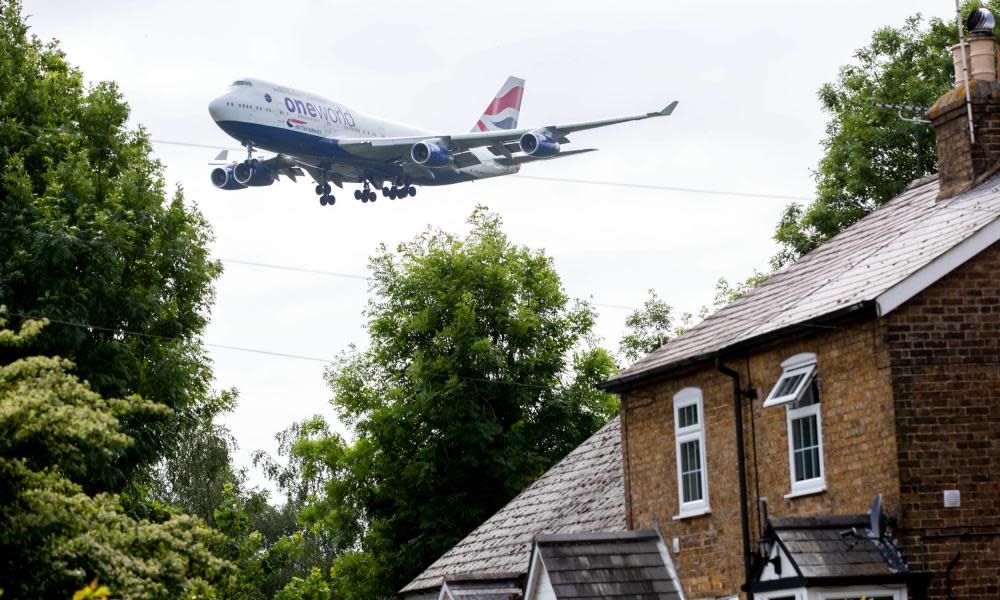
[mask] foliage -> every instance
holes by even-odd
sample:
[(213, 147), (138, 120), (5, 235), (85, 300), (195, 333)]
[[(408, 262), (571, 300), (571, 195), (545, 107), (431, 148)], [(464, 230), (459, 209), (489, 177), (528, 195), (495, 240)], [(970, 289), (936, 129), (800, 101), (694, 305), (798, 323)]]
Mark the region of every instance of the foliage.
[[(231, 564), (212, 554), (211, 545), (219, 543), (219, 536), (198, 520), (185, 515), (171, 515), (162, 522), (134, 519), (124, 513), (118, 496), (105, 493), (87, 494), (79, 483), (92, 477), (91, 464), (113, 459), (133, 442), (118, 429), (121, 418), (168, 413), (170, 409), (134, 396), (119, 400), (106, 400), (68, 372), (73, 364), (63, 359), (35, 355), (0, 365), (0, 571), (5, 589), (14, 597), (65, 597), (97, 577), (122, 598), (167, 598), (210, 597), (217, 585), (226, 585), (233, 573)], [(43, 323), (26, 323), (17, 334), (5, 328), (0, 319), (0, 339), (12, 344), (28, 344)], [(90, 596), (98, 597), (99, 587)]]
[(73, 600), (109, 600), (111, 596), (111, 590), (106, 586), (102, 585), (98, 586), (98, 582), (95, 578), (90, 584), (74, 593)]
[(312, 568), (306, 580), (295, 576), (292, 580), (284, 589), (274, 596), (274, 600), (326, 600), (330, 598), (331, 591), (330, 584), (318, 568)]
[(648, 298), (643, 302), (643, 307), (632, 312), (626, 317), (625, 323), (627, 330), (619, 345), (619, 352), (623, 355), (627, 362), (633, 362), (663, 345), (676, 335), (676, 327), (674, 321), (673, 308), (666, 302), (660, 299), (654, 289), (650, 289)]
[(469, 219), (471, 230), (464, 238), (432, 229), (391, 252), (383, 246), (370, 262), (374, 294), (366, 313), (370, 347), (362, 352), (351, 347), (327, 373), (339, 417), (354, 428), (356, 439), (352, 445), (330, 433), (320, 418), (301, 423), (291, 447), (296, 476), (308, 501), (299, 517), (311, 530), (323, 532), (321, 543), (334, 559), (331, 573), (333, 594), (345, 598), (388, 597), (603, 424), (618, 410), (614, 398), (593, 388), (593, 383), (613, 375), (615, 364), (608, 352), (587, 346), (595, 315), (587, 304), (570, 302), (547, 255), (511, 243), (503, 232), (499, 218), (480, 206)]
[[(910, 124), (899, 119), (896, 111), (879, 108), (878, 103), (910, 105), (929, 108), (939, 96), (952, 86), (954, 68), (949, 48), (957, 42), (957, 29), (953, 22), (934, 18), (926, 20), (918, 14), (907, 19), (901, 27), (884, 27), (874, 33), (869, 44), (854, 53), (854, 62), (842, 67), (835, 82), (823, 85), (818, 94), (823, 109), (831, 115), (823, 144), (825, 151), (816, 171), (817, 199), (806, 207), (794, 204), (785, 208), (774, 237), (781, 245), (781, 251), (772, 260), (772, 267), (777, 269), (816, 247), (902, 191), (908, 182), (936, 171), (936, 152), (933, 132), (929, 126)], [(1000, 14), (1000, 0), (993, 0), (986, 5), (996, 14)], [(980, 2), (965, 2), (962, 9), (965, 15)]]
[[(212, 414), (204, 414), (194, 426), (190, 428), (157, 466), (156, 475), (151, 487), (151, 498), (204, 520), (211, 526), (215, 526), (214, 511), (223, 502), (226, 486), (240, 488), (245, 482), (245, 472), (234, 470), (232, 453), (236, 450), (236, 441), (226, 428), (215, 423)], [(219, 395), (221, 410), (228, 412), (235, 406), (236, 396), (235, 391), (228, 391)]]
[(220, 408), (209, 395), (211, 372), (199, 340), (213, 296), (211, 284), (221, 268), (207, 256), (211, 233), (200, 213), (186, 205), (179, 190), (168, 200), (159, 162), (153, 160), (147, 133), (125, 127), (130, 113), (115, 84), (106, 81), (87, 87), (80, 71), (70, 66), (55, 42), (45, 44), (30, 35), (18, 0), (0, 0), (0, 233), (0, 301), (9, 307), (8, 317), (15, 325), (30, 315), (50, 317), (51, 325), (28, 346), (0, 348), (0, 362), (34, 355), (59, 356), (73, 360), (78, 375), (103, 397), (123, 398), (138, 394), (171, 409), (153, 414), (121, 416), (120, 430), (134, 441), (109, 460), (89, 465), (90, 478), (82, 483), (88, 492), (121, 490), (129, 481), (141, 484), (150, 466), (166, 453), (203, 414)]

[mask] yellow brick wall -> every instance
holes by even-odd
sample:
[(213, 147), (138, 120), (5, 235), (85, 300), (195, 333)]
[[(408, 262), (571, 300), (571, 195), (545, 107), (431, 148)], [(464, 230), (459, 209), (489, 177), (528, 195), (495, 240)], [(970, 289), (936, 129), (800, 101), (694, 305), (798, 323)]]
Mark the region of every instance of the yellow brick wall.
[[(756, 401), (744, 400), (744, 424), (751, 519), (751, 544), (755, 544), (759, 525), (756, 514), (757, 498), (767, 498), (770, 516), (796, 516), (814, 514), (853, 514), (866, 512), (875, 493), (882, 492), (890, 515), (900, 506), (892, 392), (888, 356), (877, 321), (869, 320), (828, 328), (817, 328), (812, 335), (768, 347), (726, 365), (739, 371), (744, 390), (749, 383), (759, 391)], [(672, 554), (689, 599), (736, 594), (743, 577), (736, 448), (731, 381), (709, 364), (699, 370), (653, 383), (623, 395), (622, 412), (628, 521), (631, 528), (650, 527), (656, 520), (669, 548), (675, 536), (680, 541), (680, 553)], [(790, 490), (786, 413), (785, 407), (761, 408), (764, 399), (782, 372), (780, 362), (801, 351), (817, 354), (827, 489), (822, 493), (785, 500)], [(672, 396), (687, 386), (700, 387), (703, 393), (710, 515), (674, 521), (678, 509)]]

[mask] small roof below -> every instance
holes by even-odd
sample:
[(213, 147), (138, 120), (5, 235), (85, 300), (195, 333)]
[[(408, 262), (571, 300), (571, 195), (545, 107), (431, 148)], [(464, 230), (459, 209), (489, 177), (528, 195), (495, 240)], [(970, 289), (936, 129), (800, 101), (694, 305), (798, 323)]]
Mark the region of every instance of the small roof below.
[(446, 577), (445, 582), (447, 593), (444, 600), (520, 600), (522, 597), (523, 577), (516, 574), (501, 574), (496, 576), (490, 575), (477, 575)]
[(615, 418), (569, 454), (496, 513), (433, 563), (422, 573), (400, 591), (400, 595), (410, 600), (431, 589), (438, 589), (448, 579), (500, 573), (524, 574), (528, 572), (534, 536), (543, 533), (568, 533), (625, 530), (624, 488), (619, 418)]
[(872, 533), (870, 514), (858, 515), (825, 515), (789, 518), (776, 518), (769, 521), (764, 537), (773, 544), (768, 560), (764, 560), (757, 556), (751, 577), (751, 590), (761, 591), (793, 588), (873, 584), (903, 584), (912, 579), (916, 581), (920, 577), (910, 572), (901, 554), (887, 534)]
[(807, 578), (882, 575), (893, 575), (906, 572), (906, 566), (900, 553), (886, 537), (874, 537), (869, 528), (870, 520), (869, 515), (850, 515), (776, 519), (772, 520), (772, 526), (775, 534), (802, 576)]
[(541, 535), (536, 540), (537, 554), (544, 566), (544, 574), (540, 573), (536, 562), (530, 577), (547, 577), (556, 598), (560, 600), (591, 598), (626, 598), (638, 600), (677, 600), (681, 598), (667, 565), (665, 549), (661, 550), (658, 534), (653, 530), (595, 534)]

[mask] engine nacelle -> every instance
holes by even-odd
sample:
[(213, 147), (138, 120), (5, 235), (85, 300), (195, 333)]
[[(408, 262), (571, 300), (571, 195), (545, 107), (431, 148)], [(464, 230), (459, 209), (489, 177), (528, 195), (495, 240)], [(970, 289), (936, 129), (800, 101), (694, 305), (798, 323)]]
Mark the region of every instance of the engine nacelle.
[(411, 157), (414, 162), (420, 165), (428, 167), (441, 167), (449, 165), (452, 161), (452, 157), (449, 151), (432, 142), (426, 141), (422, 141), (413, 145), (411, 149)]
[(546, 157), (555, 155), (559, 153), (560, 147), (559, 143), (542, 133), (536, 132), (527, 132), (520, 137), (519, 144), (520, 148), (523, 153), (530, 156), (541, 157)]
[(236, 182), (234, 175), (234, 165), (227, 165), (229, 166), (215, 168), (210, 175), (212, 183), (218, 188), (225, 190), (230, 190), (243, 189), (248, 186)]
[(259, 164), (253, 167), (245, 161), (237, 164), (233, 167), (233, 176), (236, 182), (244, 186), (270, 186), (275, 180), (275, 174), (268, 168)]

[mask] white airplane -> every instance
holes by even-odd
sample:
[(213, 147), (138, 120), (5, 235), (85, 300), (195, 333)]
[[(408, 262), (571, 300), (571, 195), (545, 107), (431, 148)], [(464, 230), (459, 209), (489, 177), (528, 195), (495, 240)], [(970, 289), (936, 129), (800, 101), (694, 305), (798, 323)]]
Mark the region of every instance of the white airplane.
[[(209, 113), (218, 126), (247, 149), (247, 160), (227, 163), (228, 152), (223, 150), (212, 164), (220, 165), (211, 172), (212, 184), (226, 190), (272, 185), (282, 174), (293, 181), (307, 172), (316, 183), (315, 190), (321, 205), (332, 205), (335, 201), (330, 183), (342, 188), (345, 181), (364, 185), (353, 194), (361, 202), (376, 201), (371, 185), (392, 199), (416, 195), (415, 185), (444, 185), (516, 173), (524, 163), (590, 152), (592, 148), (563, 151), (560, 146), (569, 142), (567, 134), (619, 123), (671, 115), (678, 102), (674, 101), (660, 111), (607, 119), (533, 128), (517, 128), (517, 124), (525, 80), (510, 76), (469, 133), (440, 134), (364, 115), (341, 104), (310, 93), (255, 79), (235, 80), (224, 94), (209, 103)], [(257, 148), (275, 154), (272, 158), (258, 159), (253, 156)]]

